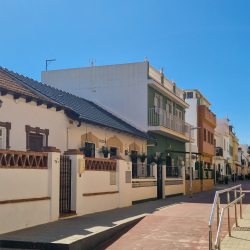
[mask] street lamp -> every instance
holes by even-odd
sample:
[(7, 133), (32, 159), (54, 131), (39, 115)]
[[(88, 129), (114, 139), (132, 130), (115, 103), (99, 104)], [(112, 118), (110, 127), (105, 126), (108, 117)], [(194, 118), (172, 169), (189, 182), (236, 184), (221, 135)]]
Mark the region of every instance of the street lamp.
[(189, 152), (190, 152), (189, 156), (189, 160), (190, 174), (190, 198), (194, 197), (193, 196), (192, 189), (192, 174), (191, 159), (191, 131), (196, 129), (200, 129), (202, 127), (191, 127), (190, 125), (189, 130)]

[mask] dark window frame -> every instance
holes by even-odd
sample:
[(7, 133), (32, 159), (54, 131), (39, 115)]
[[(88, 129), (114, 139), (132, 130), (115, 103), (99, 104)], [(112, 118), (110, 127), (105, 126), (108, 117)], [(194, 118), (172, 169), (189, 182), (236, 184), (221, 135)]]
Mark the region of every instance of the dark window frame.
[(9, 122), (0, 122), (0, 127), (2, 127), (6, 129), (6, 149), (9, 150), (10, 148), (10, 135), (11, 123)]
[(26, 150), (30, 150), (30, 146), (29, 143), (30, 139), (29, 136), (30, 138), (30, 133), (32, 132), (36, 134), (43, 135), (45, 135), (45, 146), (48, 147), (48, 143), (49, 129), (40, 129), (40, 127), (31, 127), (30, 125), (26, 125), (25, 127), (26, 137)]

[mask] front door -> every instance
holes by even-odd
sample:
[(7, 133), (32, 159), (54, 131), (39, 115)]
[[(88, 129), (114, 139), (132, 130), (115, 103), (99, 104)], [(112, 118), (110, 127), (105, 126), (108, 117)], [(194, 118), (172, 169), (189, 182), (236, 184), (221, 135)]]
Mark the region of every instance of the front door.
[(69, 213), (71, 212), (71, 161), (69, 157), (70, 156), (62, 156), (61, 154), (60, 159), (60, 201), (59, 210), (60, 214)]

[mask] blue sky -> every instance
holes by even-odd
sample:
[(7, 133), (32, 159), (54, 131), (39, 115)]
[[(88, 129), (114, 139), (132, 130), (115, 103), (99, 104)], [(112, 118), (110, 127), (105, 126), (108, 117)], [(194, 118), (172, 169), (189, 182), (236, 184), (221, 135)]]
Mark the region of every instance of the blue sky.
[(40, 80), (41, 71), (45, 70), (45, 59), (57, 59), (49, 65), (48, 70), (88, 66), (90, 57), (96, 59), (96, 65), (102, 65), (138, 62), (143, 61), (146, 55), (151, 65), (157, 69), (164, 66), (165, 76), (169, 79), (175, 79), (179, 88), (186, 88), (199, 89), (213, 105), (210, 109), (220, 118), (229, 116), (230, 121), (235, 127), (236, 134), (240, 141), (250, 143), (250, 132), (249, 127), (250, 119), (248, 115), (249, 98), (250, 18), (250, 1), (246, 0), (161, 0), (157, 1), (139, 0), (94, 0), (90, 1), (78, 0), (35, 0), (0, 0), (0, 65), (9, 69), (37, 80)]

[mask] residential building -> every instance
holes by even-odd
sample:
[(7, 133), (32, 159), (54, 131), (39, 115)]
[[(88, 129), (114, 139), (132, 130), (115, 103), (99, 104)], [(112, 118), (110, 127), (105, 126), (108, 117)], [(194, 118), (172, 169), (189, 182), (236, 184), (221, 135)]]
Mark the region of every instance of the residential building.
[[(134, 151), (147, 154), (147, 144), (155, 145), (157, 141), (153, 136), (131, 125), (93, 102), (34, 80), (4, 68), (0, 67), (0, 184), (0, 233), (4, 233), (54, 221), (65, 216), (73, 216), (93, 213), (130, 205), (151, 200), (161, 199), (168, 196), (185, 194), (186, 185), (184, 174), (179, 179), (179, 173), (173, 178), (167, 178), (165, 174), (158, 178), (156, 172), (157, 165), (153, 164), (149, 166), (141, 164), (141, 168), (136, 170), (138, 179), (132, 179), (132, 165), (129, 154)], [(108, 159), (99, 152), (105, 145), (114, 154)], [(84, 155), (78, 148), (91, 148)], [(163, 110), (157, 109), (158, 116), (162, 117)], [(162, 172), (166, 174), (166, 169), (162, 167)], [(186, 136), (178, 132), (179, 137)], [(213, 188), (210, 182), (209, 187)]]
[(189, 141), (189, 131), (190, 125), (185, 122), (185, 111), (189, 106), (185, 101), (183, 97), (183, 91), (177, 87), (174, 81), (169, 81), (164, 75), (162, 70), (158, 71), (151, 66), (147, 60), (143, 62), (104, 66), (86, 67), (74, 69), (56, 70), (42, 72), (42, 81), (57, 88), (59, 88), (92, 101), (112, 111), (112, 113), (130, 122), (135, 126), (157, 139), (157, 145), (152, 148), (152, 143), (147, 148), (148, 155), (153, 155), (163, 153), (165, 162), (167, 166), (181, 166), (185, 160), (185, 143)]
[[(209, 109), (211, 104), (206, 98), (199, 90), (195, 89), (185, 89), (185, 100), (190, 106), (190, 108), (186, 110), (185, 118), (188, 123), (198, 128), (194, 130), (194, 136), (195, 142), (192, 143), (192, 147), (191, 151), (193, 152), (192, 166), (194, 167), (195, 162), (199, 160), (199, 161), (203, 162), (204, 169), (211, 169), (213, 168), (212, 164), (212, 160), (214, 155), (214, 142), (216, 122), (216, 115)], [(189, 146), (190, 145), (186, 144), (186, 151), (189, 151)]]
[[(0, 81), (2, 106), (1, 113), (1, 122), (11, 122), (15, 129), (11, 129), (10, 135), (7, 135), (7, 129), (2, 127), (2, 137), (6, 136), (10, 142), (11, 147), (16, 150), (32, 150), (31, 144), (43, 146), (53, 145), (63, 151), (73, 148), (76, 149), (85, 146), (85, 143), (90, 143), (93, 147), (92, 157), (102, 158), (104, 156), (98, 152), (106, 144), (113, 152), (113, 154), (129, 160), (129, 155), (136, 147), (139, 153), (146, 152), (146, 146), (148, 140), (156, 144), (156, 139), (144, 132), (132, 126), (101, 107), (91, 102), (77, 96), (41, 83), (29, 78), (1, 67), (0, 68)], [(4, 139), (2, 138), (2, 148), (11, 148), (6, 144), (4, 144)], [(9, 112), (4, 112), (6, 105), (9, 109)], [(37, 134), (37, 138), (33, 138), (33, 133)], [(33, 129), (40, 128), (39, 133)], [(19, 125), (15, 124), (17, 117)], [(30, 115), (35, 113), (32, 120)]]
[(250, 172), (249, 159), (249, 155), (248, 151), (249, 149), (249, 145), (247, 144), (239, 144), (238, 154), (239, 158), (239, 162), (241, 162), (242, 168), (242, 174), (244, 175), (248, 175)]
[(216, 146), (215, 150), (216, 154), (213, 158), (213, 163), (217, 172), (221, 175), (222, 179), (224, 179), (224, 176), (228, 176), (230, 180), (231, 178), (231, 164), (227, 161), (230, 160), (229, 149), (229, 119), (225, 118), (217, 118), (216, 121), (217, 125), (215, 129), (215, 140)]
[(237, 138), (235, 130), (233, 132), (234, 127), (233, 125), (229, 125), (229, 129), (231, 146), (230, 150), (232, 151), (230, 156), (231, 162), (232, 160), (233, 174), (237, 175), (236, 176), (236, 178), (237, 180), (240, 174), (241, 176), (241, 162), (239, 162), (238, 152), (239, 144), (239, 139)]

